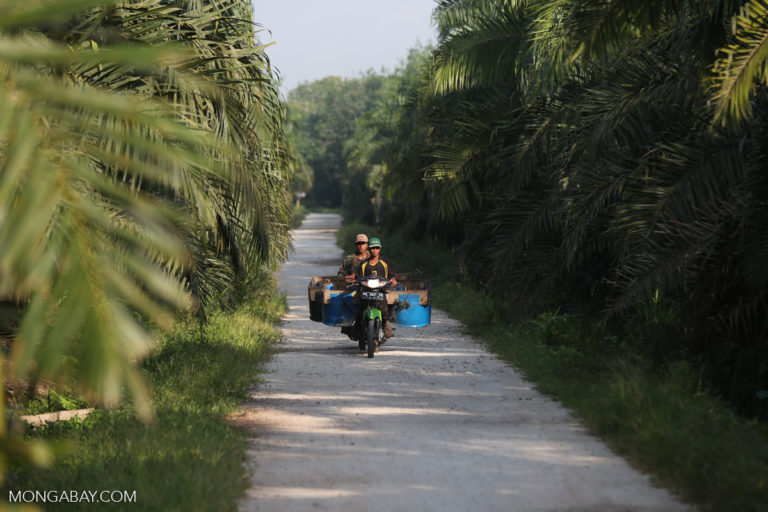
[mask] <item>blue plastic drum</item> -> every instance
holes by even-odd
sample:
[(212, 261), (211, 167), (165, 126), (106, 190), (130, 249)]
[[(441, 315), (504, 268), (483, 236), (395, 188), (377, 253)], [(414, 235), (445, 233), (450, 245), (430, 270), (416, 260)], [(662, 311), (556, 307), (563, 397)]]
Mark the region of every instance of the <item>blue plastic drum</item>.
[(431, 305), (423, 306), (419, 304), (420, 299), (418, 294), (399, 294), (399, 300), (402, 305), (397, 310), (396, 315), (393, 319), (394, 322), (403, 327), (424, 327), (430, 324), (431, 316)]
[(329, 326), (340, 326), (353, 325), (357, 313), (358, 305), (353, 302), (354, 298), (353, 294), (340, 293), (336, 294), (332, 294), (328, 304), (322, 304), (322, 323)]

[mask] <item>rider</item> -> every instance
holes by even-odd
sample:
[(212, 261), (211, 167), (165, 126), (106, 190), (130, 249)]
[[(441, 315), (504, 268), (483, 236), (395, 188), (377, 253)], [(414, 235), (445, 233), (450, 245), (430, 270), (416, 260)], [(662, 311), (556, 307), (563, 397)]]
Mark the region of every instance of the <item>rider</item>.
[[(355, 240), (355, 252), (347, 255), (342, 262), (338, 270), (337, 275), (342, 276), (349, 276), (354, 275), (356, 267), (362, 262), (366, 260), (370, 257), (370, 253), (368, 250), (368, 238), (366, 234), (361, 233), (356, 235)], [(346, 335), (352, 338), (352, 326), (341, 326), (341, 333)]]
[[(394, 270), (388, 259), (381, 257), (381, 242), (379, 238), (371, 238), (368, 243), (368, 248), (371, 254), (369, 258), (358, 265), (355, 271), (355, 276), (358, 278), (372, 275), (376, 275), (389, 280), (394, 287), (397, 283)], [(382, 326), (384, 337), (389, 338), (393, 336), (393, 332), (388, 321), (388, 305), (386, 299), (380, 303), (380, 308), (382, 315)]]

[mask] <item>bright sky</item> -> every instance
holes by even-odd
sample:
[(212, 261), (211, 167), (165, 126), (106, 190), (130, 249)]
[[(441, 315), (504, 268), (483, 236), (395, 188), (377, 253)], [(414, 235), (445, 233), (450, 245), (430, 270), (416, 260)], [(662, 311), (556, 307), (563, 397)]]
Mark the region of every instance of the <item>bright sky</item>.
[(270, 33), (264, 31), (259, 34), (262, 43), (276, 42), (266, 50), (273, 66), (279, 70), (284, 94), (301, 83), (320, 79), (332, 75), (353, 79), (369, 69), (379, 72), (383, 69), (394, 70), (405, 58), (409, 49), (419, 43), (423, 45), (436, 40), (435, 30), (431, 23), (431, 15), (436, 0), (251, 0), (254, 10), (254, 20)]

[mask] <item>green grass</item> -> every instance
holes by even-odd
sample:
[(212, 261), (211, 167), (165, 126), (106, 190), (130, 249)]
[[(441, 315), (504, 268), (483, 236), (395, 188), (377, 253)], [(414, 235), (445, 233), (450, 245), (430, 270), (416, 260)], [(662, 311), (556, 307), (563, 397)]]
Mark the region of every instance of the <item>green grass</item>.
[[(674, 315), (667, 315), (654, 304), (626, 319), (623, 332), (608, 329), (577, 315), (546, 312), (526, 320), (513, 320), (503, 313), (505, 307), (489, 295), (471, 288), (465, 281), (456, 257), (452, 252), (421, 241), (417, 244), (396, 234), (381, 235), (384, 254), (390, 258), (399, 272), (434, 269), (428, 277), (432, 282), (432, 303), (466, 325), (470, 333), (484, 341), (491, 350), (523, 372), (540, 390), (555, 397), (581, 417), (587, 427), (638, 468), (653, 475), (656, 481), (705, 510), (720, 511), (768, 511), (768, 430), (765, 425), (736, 415), (723, 403), (708, 393), (693, 365), (681, 361), (661, 367), (656, 360), (664, 336), (674, 336)], [(350, 240), (353, 233), (362, 232), (375, 236), (379, 234), (369, 226), (347, 223), (337, 234), (340, 241)]]
[(33, 415), (64, 410), (74, 410), (88, 407), (89, 405), (85, 398), (71, 392), (64, 392), (51, 389), (45, 395), (38, 396), (31, 400), (25, 405), (23, 414)]
[(305, 206), (301, 205), (302, 206), (294, 206), (292, 212), (292, 216), (291, 227), (296, 228), (300, 226), (306, 216), (308, 215), (309, 211)]
[[(581, 325), (578, 319), (566, 318), (560, 323), (571, 326), (555, 346), (550, 342), (547, 328), (531, 323), (520, 323), (506, 329), (496, 324), (488, 330), (466, 318), (473, 333), (485, 340), (493, 351), (522, 370), (542, 391), (554, 395), (565, 405), (577, 413), (591, 430), (600, 436), (615, 450), (639, 468), (652, 474), (658, 482), (705, 509), (716, 511), (726, 510), (755, 511), (768, 509), (768, 437), (760, 424), (737, 416), (721, 402), (703, 391), (697, 373), (687, 364), (679, 363), (659, 372), (631, 353), (616, 347), (599, 354), (590, 349), (607, 346), (604, 332)], [(460, 311), (461, 303), (456, 303), (454, 308), (448, 306), (453, 315), (464, 316)]]
[[(154, 423), (147, 425), (137, 420), (131, 405), (110, 412), (97, 411), (84, 419), (53, 424), (31, 435), (54, 441), (71, 441), (77, 445), (73, 455), (60, 458), (54, 467), (46, 470), (16, 469), (10, 473), (3, 496), (7, 498), (7, 490), (29, 489), (38, 490), (136, 490), (137, 504), (109, 505), (108, 509), (153, 510), (235, 510), (235, 502), (249, 485), (242, 465), (249, 432), (226, 424), (225, 419), (245, 399), (247, 389), (257, 380), (259, 367), (268, 355), (270, 346), (279, 336), (274, 326), (284, 312), (284, 298), (274, 296), (274, 284), (262, 281), (259, 288), (234, 310), (212, 313), (202, 332), (195, 321), (184, 322), (166, 336), (159, 351), (142, 365), (152, 391), (156, 415)], [(45, 510), (73, 509), (73, 504), (45, 504)], [(98, 510), (106, 506), (79, 504), (74, 508)]]

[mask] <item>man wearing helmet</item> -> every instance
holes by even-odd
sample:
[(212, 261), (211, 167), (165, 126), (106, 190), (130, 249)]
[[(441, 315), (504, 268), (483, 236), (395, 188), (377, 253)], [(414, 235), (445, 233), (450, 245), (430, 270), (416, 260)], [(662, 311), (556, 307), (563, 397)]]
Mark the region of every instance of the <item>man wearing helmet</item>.
[[(395, 272), (390, 262), (381, 256), (381, 242), (379, 238), (371, 238), (368, 242), (368, 249), (371, 254), (369, 258), (358, 265), (355, 272), (355, 277), (359, 278), (372, 275), (378, 276), (384, 279), (389, 279), (394, 287), (397, 283), (395, 276)], [(382, 326), (384, 337), (389, 338), (393, 336), (393, 332), (388, 321), (388, 305), (385, 299), (380, 305), (380, 309), (382, 314)]]

